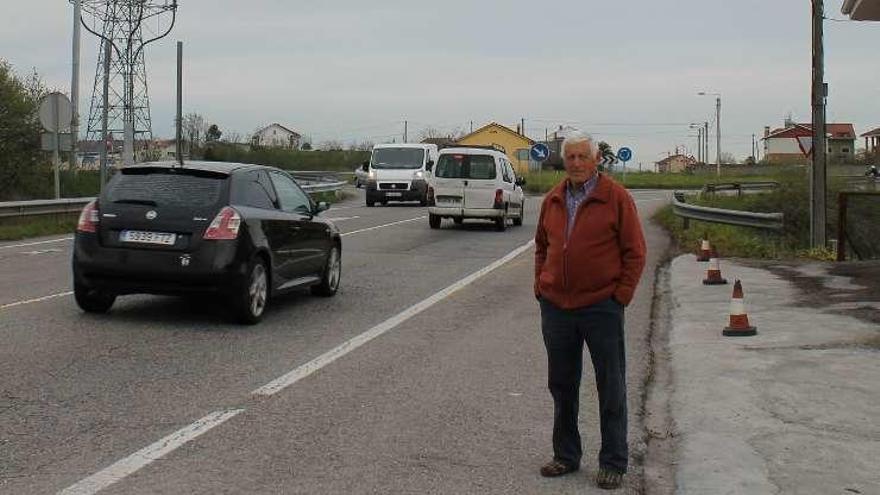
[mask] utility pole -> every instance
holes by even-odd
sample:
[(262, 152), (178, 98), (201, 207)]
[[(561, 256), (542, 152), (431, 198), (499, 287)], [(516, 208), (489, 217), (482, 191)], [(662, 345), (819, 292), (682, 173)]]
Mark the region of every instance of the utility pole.
[(470, 133), (473, 133), (473, 120), (471, 120), (470, 123)]
[(80, 0), (74, 0), (73, 32), (72, 49), (71, 101), (72, 105), (71, 140), (70, 171), (75, 170), (77, 163), (79, 120), (78, 102), (79, 100), (79, 79), (80, 45), (81, 33), (80, 29), (81, 15), (81, 4)]
[(111, 48), (111, 43), (109, 39), (103, 39), (102, 47), (104, 52), (103, 65), (103, 91), (102, 93), (103, 103), (101, 107), (102, 115), (101, 147), (100, 180), (100, 192), (103, 193), (107, 177), (108, 159), (108, 153), (107, 148), (108, 142), (108, 118), (109, 96), (109, 77), (110, 59), (112, 55)]
[(826, 218), (826, 137), (825, 102), (827, 95), (824, 79), (824, 51), (823, 30), (824, 4), (823, 0), (812, 0), (812, 148), (813, 160), (810, 178), (811, 248), (824, 248), (826, 244), (825, 228)]
[(183, 167), (182, 144), (182, 78), (183, 65), (182, 61), (183, 53), (183, 44), (180, 40), (177, 43), (177, 103), (176, 126), (176, 150), (177, 160), (180, 166)]
[(406, 143), (408, 142), (408, 121), (405, 120), (404, 123), (404, 129), (403, 142)]
[(524, 118), (522, 118), (521, 121), (521, 135), (525, 136), (526, 134), (525, 129)]
[(717, 177), (721, 177), (721, 106), (721, 98), (719, 94), (716, 97), (716, 173)]
[(704, 121), (704, 128), (704, 163), (708, 163), (709, 155), (709, 147), (708, 142), (709, 132), (708, 121)]

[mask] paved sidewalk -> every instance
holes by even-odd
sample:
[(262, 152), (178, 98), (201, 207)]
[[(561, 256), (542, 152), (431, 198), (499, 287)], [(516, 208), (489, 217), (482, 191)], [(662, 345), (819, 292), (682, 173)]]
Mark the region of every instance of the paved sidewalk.
[[(678, 494), (880, 494), (880, 327), (876, 323), (803, 305), (796, 285), (768, 271), (721, 260), (722, 275), (731, 283), (720, 286), (703, 286), (708, 263), (698, 263), (692, 254), (674, 258), (670, 270), (671, 323), (668, 343), (672, 381), (670, 407), (677, 446), (676, 484)], [(721, 330), (727, 325), (733, 284), (735, 278), (742, 279), (749, 321), (759, 330), (754, 337), (724, 337)], [(829, 297), (844, 297), (846, 292), (865, 289), (839, 277), (825, 277)]]

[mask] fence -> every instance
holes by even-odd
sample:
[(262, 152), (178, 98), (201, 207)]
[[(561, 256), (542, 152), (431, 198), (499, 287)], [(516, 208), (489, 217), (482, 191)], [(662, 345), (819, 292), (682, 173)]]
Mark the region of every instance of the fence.
[(848, 257), (860, 260), (873, 260), (880, 259), (880, 191), (847, 191), (839, 193), (838, 204), (837, 261), (845, 261)]

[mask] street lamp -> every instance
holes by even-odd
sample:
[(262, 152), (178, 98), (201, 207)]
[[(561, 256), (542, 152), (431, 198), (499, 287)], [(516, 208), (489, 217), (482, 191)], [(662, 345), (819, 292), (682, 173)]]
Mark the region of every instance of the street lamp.
[(721, 151), (721, 126), (720, 122), (721, 116), (721, 93), (715, 93), (702, 91), (697, 93), (698, 95), (703, 96), (711, 95), (716, 97), (716, 168), (716, 172), (719, 178), (721, 174), (720, 169), (721, 157), (720, 159)]

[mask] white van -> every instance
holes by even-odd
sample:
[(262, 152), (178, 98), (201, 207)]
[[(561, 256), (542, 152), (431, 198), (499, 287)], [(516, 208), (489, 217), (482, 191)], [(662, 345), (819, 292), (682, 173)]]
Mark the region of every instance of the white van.
[(369, 162), (364, 162), (363, 169), (367, 173), (366, 188), (366, 206), (371, 207), (378, 202), (384, 205), (389, 201), (419, 201), (422, 206), (427, 205), (427, 185), (426, 178), (427, 172), (436, 163), (438, 156), (438, 146), (433, 144), (377, 144), (373, 148)]
[(493, 220), (498, 231), (506, 230), (508, 219), (512, 219), (514, 225), (522, 225), (524, 214), (524, 193), (522, 187), (525, 183), (524, 179), (516, 176), (515, 170), (505, 154), (492, 148), (469, 146), (444, 148), (440, 153), (438, 160), (429, 177), (428, 199), (429, 209), (429, 224), (431, 228), (439, 228), (442, 218), (452, 218), (456, 224), (462, 223), (464, 219), (471, 218)]

